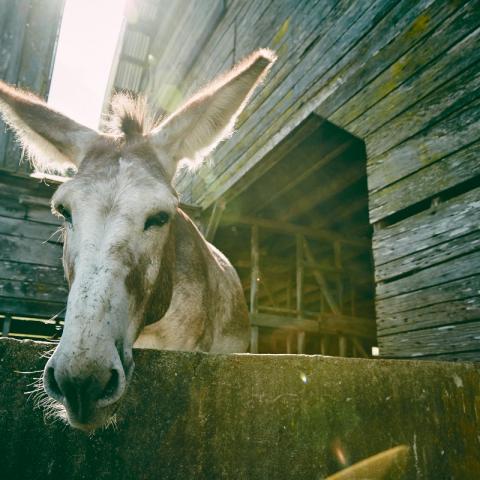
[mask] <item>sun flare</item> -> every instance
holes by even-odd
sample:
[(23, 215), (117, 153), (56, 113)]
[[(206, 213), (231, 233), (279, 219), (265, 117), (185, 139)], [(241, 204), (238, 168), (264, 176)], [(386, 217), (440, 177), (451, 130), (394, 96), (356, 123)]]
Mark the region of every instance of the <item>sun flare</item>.
[(52, 107), (66, 114), (81, 123), (92, 128), (97, 128), (102, 110), (111, 70), (124, 21), (125, 15), (126, 0), (67, 0), (62, 21), (51, 84), (48, 102)]

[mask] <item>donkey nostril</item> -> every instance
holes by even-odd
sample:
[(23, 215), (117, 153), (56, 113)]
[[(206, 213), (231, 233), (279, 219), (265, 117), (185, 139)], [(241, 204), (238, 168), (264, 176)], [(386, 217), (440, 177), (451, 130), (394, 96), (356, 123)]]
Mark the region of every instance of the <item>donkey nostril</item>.
[(116, 369), (112, 369), (110, 378), (105, 388), (101, 397), (103, 399), (107, 399), (113, 396), (114, 396), (118, 389), (119, 385), (119, 374), (117, 370)]
[(52, 396), (58, 399), (64, 396), (55, 378), (55, 372), (53, 367), (48, 367), (46, 371), (46, 385), (49, 391), (48, 393)]

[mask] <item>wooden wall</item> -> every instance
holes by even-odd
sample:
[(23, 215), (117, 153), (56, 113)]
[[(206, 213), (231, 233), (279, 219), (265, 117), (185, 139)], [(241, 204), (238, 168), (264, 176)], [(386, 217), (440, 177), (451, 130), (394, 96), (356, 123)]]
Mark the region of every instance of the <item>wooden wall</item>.
[[(66, 300), (67, 290), (61, 265), (62, 247), (58, 237), (54, 235), (59, 224), (50, 212), (49, 199), (54, 189), (28, 177), (30, 170), (28, 162), (22, 160), (21, 149), (0, 120), (0, 328), (5, 332), (33, 335), (52, 335), (56, 332), (55, 321), (49, 322), (49, 318), (62, 311)], [(5, 0), (0, 2), (0, 78), (7, 82), (35, 92), (46, 99), (48, 90), (64, 0)]]
[(203, 0), (199, 1), (183, 0), (134, 0), (128, 5), (125, 29), (119, 55), (117, 69), (113, 72), (112, 91), (127, 91), (146, 94), (149, 104), (154, 106), (161, 112), (171, 111), (181, 103), (184, 98), (181, 89), (181, 83), (192, 66), (225, 11), (225, 2), (221, 0)]
[[(1, 0), (0, 5), (0, 78), (8, 83), (33, 91), (46, 99), (50, 83), (54, 54), (63, 7), (64, 0)], [(11, 133), (6, 131), (4, 123), (0, 119), (0, 169), (25, 174), (29, 173), (29, 166), (27, 162), (20, 162), (21, 156), (21, 149), (14, 140)]]
[(374, 0), (367, 2), (356, 0), (231, 0), (196, 61), (186, 74), (181, 90), (184, 97), (256, 48), (269, 47), (277, 51), (279, 58), (263, 88), (258, 91), (240, 119), (237, 134), (215, 152), (213, 162), (194, 174), (182, 173), (178, 178), (178, 187), (185, 201), (208, 208), (219, 199), (230, 201), (275, 163), (275, 158), (265, 156), (290, 132), (314, 112), (362, 139), (366, 143), (370, 212), (370, 221), (374, 225), (373, 250), (376, 269), (377, 319), (380, 354), (384, 356), (411, 357), (480, 358), (480, 250), (479, 246), (480, 164), (477, 153), (480, 142), (480, 2), (476, 0), (453, 1), (441, 0)]
[(27, 333), (31, 336), (36, 334), (49, 336), (55, 334), (55, 321), (49, 322), (50, 318), (58, 314), (62, 320), (68, 292), (61, 261), (62, 253), (61, 234), (56, 233), (61, 224), (50, 212), (50, 198), (56, 186), (49, 186), (34, 179), (3, 173), (0, 178), (0, 316), (11, 316), (13, 320), (9, 328), (10, 333)]

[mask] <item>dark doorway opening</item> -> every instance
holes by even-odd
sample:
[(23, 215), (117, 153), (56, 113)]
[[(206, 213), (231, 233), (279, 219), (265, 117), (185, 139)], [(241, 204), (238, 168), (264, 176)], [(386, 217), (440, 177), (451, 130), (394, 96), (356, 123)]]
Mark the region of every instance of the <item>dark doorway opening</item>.
[(249, 303), (252, 329), (251, 351), (263, 353), (317, 353), (346, 356), (369, 356), (372, 346), (376, 344), (374, 305), (374, 283), (371, 244), (371, 228), (369, 221), (365, 147), (362, 141), (318, 116), (312, 115), (267, 156), (260, 170), (251, 172), (235, 194), (230, 193), (230, 199), (216, 204), (210, 213), (207, 235), (228, 257), (237, 268)]

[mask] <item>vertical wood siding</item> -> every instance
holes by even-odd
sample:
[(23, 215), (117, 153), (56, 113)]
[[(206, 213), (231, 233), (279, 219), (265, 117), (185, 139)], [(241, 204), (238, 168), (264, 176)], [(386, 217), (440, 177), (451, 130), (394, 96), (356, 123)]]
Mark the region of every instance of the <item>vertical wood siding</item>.
[[(64, 0), (9, 0), (0, 2), (0, 78), (8, 83), (33, 91), (46, 99), (50, 82), (57, 37), (63, 8)], [(0, 119), (0, 169), (25, 174), (29, 174), (29, 166), (27, 162), (20, 162), (21, 156), (21, 150), (10, 132), (7, 132), (4, 124)]]

